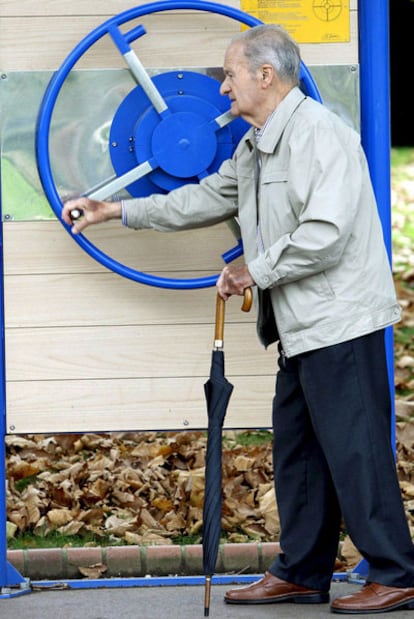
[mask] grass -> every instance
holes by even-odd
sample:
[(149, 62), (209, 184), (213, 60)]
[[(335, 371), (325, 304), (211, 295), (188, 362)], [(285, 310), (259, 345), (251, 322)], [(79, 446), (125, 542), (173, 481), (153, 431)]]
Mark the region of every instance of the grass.
[[(400, 300), (406, 303), (403, 313), (403, 320), (394, 326), (394, 337), (396, 356), (396, 360), (402, 356), (407, 358), (414, 357), (414, 323), (413, 310), (411, 303), (413, 287), (414, 261), (413, 243), (414, 239), (414, 148), (405, 147), (391, 149), (392, 224), (392, 238), (394, 275)], [(396, 397), (411, 398), (412, 392), (413, 371), (407, 363), (404, 369), (399, 370), (405, 377), (396, 388)]]
[(271, 432), (267, 430), (257, 430), (255, 431), (248, 431), (238, 434), (236, 441), (239, 445), (248, 447), (253, 446), (259, 446), (268, 443), (272, 441), (273, 437)]
[(414, 237), (414, 148), (403, 147), (401, 148), (392, 148), (391, 153), (392, 221), (393, 264), (397, 275), (411, 270), (414, 266), (414, 255), (412, 250)]
[(272, 441), (272, 433), (268, 430), (247, 430), (240, 432), (224, 432), (224, 436), (223, 438), (224, 444), (230, 448), (233, 446), (238, 446), (251, 447), (264, 445)]
[(54, 531), (46, 536), (25, 532), (18, 535), (8, 541), (8, 549), (12, 550), (19, 549), (37, 549), (54, 548), (100, 546), (115, 546), (114, 541), (108, 536), (99, 536), (91, 534), (86, 534), (81, 536), (77, 535), (67, 535)]

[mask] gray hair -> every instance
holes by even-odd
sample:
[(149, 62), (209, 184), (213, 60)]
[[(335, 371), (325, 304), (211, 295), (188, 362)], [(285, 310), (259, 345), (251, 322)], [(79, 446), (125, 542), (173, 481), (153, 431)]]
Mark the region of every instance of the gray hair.
[(301, 59), (299, 46), (292, 38), (283, 27), (275, 24), (267, 24), (253, 27), (238, 34), (232, 39), (231, 43), (241, 42), (244, 47), (244, 54), (247, 60), (250, 72), (255, 73), (264, 64), (269, 64), (273, 66), (279, 77), (282, 81), (298, 85), (300, 80), (300, 67)]

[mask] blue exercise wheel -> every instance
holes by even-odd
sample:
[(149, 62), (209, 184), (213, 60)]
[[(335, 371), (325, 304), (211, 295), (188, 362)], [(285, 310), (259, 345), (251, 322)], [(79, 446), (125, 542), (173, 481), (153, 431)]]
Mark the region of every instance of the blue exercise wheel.
[[(128, 31), (121, 26), (144, 15), (173, 10), (191, 10), (217, 13), (251, 27), (261, 24), (260, 20), (238, 9), (212, 2), (163, 0), (130, 9), (111, 18), (92, 31), (76, 45), (50, 80), (39, 109), (36, 134), (36, 155), (39, 174), (45, 194), (56, 216), (61, 221), (62, 200), (58, 193), (52, 171), (49, 144), (52, 117), (61, 90), (75, 64), (101, 37), (110, 36), (117, 51), (121, 54), (137, 84), (120, 103), (111, 122), (108, 147), (114, 174), (83, 194), (93, 199), (105, 200), (125, 189), (133, 198), (158, 193), (166, 193), (186, 183), (197, 183), (204, 177), (216, 171), (224, 160), (231, 157), (241, 137), (249, 127), (241, 118), (235, 119), (230, 113), (228, 99), (219, 94), (220, 82), (211, 76), (187, 70), (173, 70), (151, 77), (130, 44), (147, 33), (142, 25), (136, 25)], [(120, 263), (101, 250), (83, 235), (73, 235), (74, 240), (94, 259), (107, 268), (122, 276), (144, 284), (164, 288), (185, 289), (209, 287), (215, 285), (218, 275), (197, 278), (177, 279), (157, 276), (134, 269)], [(321, 100), (316, 84), (306, 66), (302, 62), (301, 71), (302, 87), (310, 97)], [(221, 256), (226, 264), (243, 254), (241, 240)], [(71, 228), (62, 223), (69, 233)]]

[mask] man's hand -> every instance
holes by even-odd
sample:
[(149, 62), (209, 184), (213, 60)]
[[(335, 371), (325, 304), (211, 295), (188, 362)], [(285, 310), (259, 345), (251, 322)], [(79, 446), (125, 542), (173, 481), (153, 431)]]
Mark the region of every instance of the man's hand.
[(224, 267), (216, 284), (219, 295), (226, 301), (230, 296), (235, 295), (243, 296), (245, 289), (256, 285), (246, 265), (237, 266), (228, 265)]
[[(73, 234), (79, 233), (89, 225), (103, 222), (112, 219), (121, 218), (122, 214), (121, 202), (104, 202), (92, 200), (86, 197), (81, 197), (66, 201), (62, 210), (62, 218), (65, 223), (72, 226), (71, 230)], [(73, 217), (76, 213), (77, 217)]]

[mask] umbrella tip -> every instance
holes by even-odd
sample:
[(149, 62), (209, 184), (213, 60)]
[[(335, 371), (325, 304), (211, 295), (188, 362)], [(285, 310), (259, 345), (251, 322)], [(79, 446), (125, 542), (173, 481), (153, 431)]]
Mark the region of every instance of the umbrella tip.
[(207, 574), (205, 581), (205, 587), (204, 608), (204, 617), (208, 617), (209, 615), (210, 600), (211, 594), (211, 576)]

